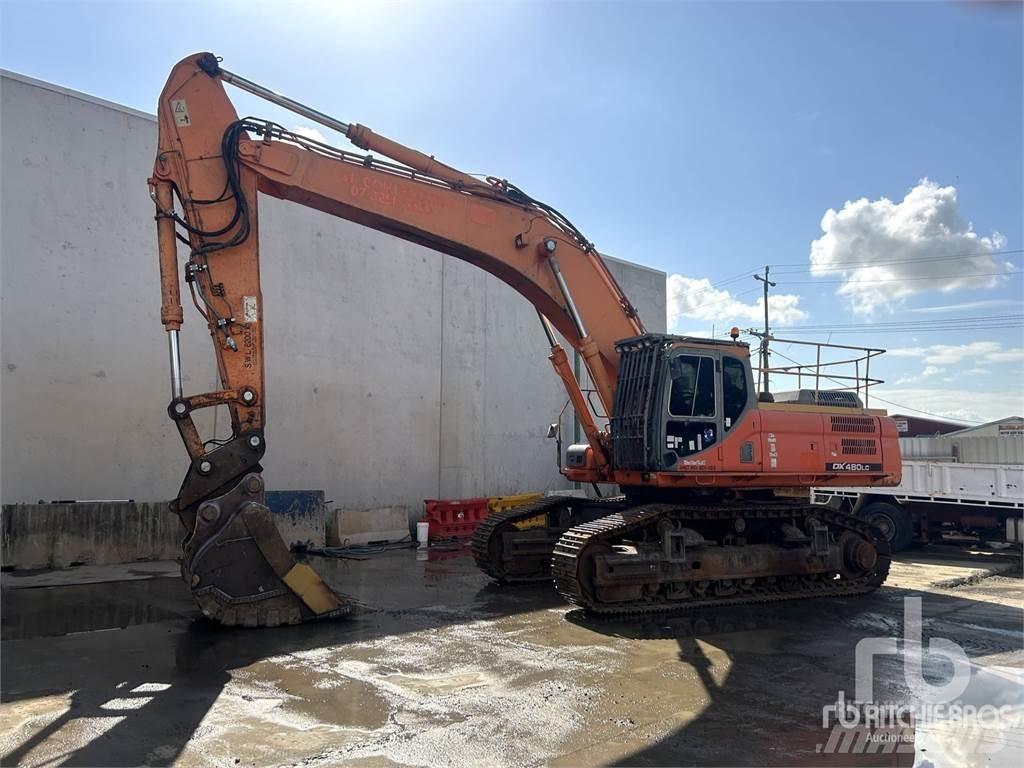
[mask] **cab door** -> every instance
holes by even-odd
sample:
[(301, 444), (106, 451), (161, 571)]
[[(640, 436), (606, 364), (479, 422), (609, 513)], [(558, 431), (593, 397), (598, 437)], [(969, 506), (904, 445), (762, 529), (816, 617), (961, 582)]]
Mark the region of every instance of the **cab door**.
[(672, 350), (668, 360), (668, 385), (665, 389), (662, 468), (666, 470), (698, 469), (703, 471), (720, 469), (717, 448), (723, 437), (723, 411), (722, 407), (721, 354), (716, 350), (688, 349)]
[(765, 452), (761, 439), (761, 424), (763, 413), (756, 408), (756, 395), (749, 357), (724, 353), (722, 357), (722, 402), (724, 439), (720, 446), (723, 471), (749, 473), (762, 471)]

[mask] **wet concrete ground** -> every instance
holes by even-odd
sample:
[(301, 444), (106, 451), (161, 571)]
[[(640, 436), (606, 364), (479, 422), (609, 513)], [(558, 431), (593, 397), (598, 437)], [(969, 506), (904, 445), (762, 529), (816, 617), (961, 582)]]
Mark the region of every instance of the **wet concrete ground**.
[[(173, 564), (149, 564), (32, 575), (4, 573), (0, 761), (4, 765), (545, 765), (1020, 765), (1024, 755), (1024, 639), (1024, 604), (1019, 562), (1003, 555), (971, 557), (946, 549), (908, 554), (895, 564), (888, 585), (871, 596), (696, 612), (668, 618), (608, 622), (570, 611), (548, 587), (504, 590), (492, 587), (461, 553), (400, 551), (364, 560), (317, 561), (329, 582), (364, 601), (369, 610), (352, 619), (276, 630), (223, 630), (199, 619)], [(835, 703), (839, 691), (854, 696), (854, 649), (861, 638), (902, 636), (905, 597), (922, 597), (925, 641), (945, 637), (960, 645), (970, 660), (970, 683), (959, 699), (964, 703), (1005, 705), (1018, 719), (965, 730), (941, 723), (917, 723), (898, 752), (862, 754), (865, 746), (830, 746), (831, 726), (823, 728), (823, 707)], [(874, 701), (913, 704), (922, 697), (907, 681), (903, 661), (903, 656), (879, 656), (874, 663)], [(936, 684), (948, 680), (953, 665), (934, 655), (924, 656), (924, 678)]]

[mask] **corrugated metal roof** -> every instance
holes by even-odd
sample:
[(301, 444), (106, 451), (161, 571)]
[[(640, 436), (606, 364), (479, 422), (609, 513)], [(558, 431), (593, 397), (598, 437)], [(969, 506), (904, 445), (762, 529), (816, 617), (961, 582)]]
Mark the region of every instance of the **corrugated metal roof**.
[(971, 426), (953, 433), (949, 433), (949, 437), (956, 436), (966, 436), (973, 432), (983, 430), (994, 426), (1012, 424), (1018, 424), (1024, 426), (1024, 417), (1018, 416), (1011, 416), (978, 425)]

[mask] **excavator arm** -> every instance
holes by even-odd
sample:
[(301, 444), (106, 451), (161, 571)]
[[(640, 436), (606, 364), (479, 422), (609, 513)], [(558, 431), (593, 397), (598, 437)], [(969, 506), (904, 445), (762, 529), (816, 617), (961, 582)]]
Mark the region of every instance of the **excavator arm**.
[[(172, 70), (158, 107), (159, 147), (150, 187), (156, 210), (162, 294), (161, 318), (169, 337), (172, 400), (168, 408), (192, 461), (174, 506), (187, 532), (182, 571), (204, 613), (226, 624), (274, 625), (344, 612), (345, 606), (306, 565), (295, 563), (275, 528), (265, 504), (260, 462), (264, 452), (265, 400), (263, 309), (259, 269), (258, 192), (289, 200), (445, 253), (480, 267), (506, 282), (536, 307), (551, 348), (550, 359), (578, 413), (600, 473), (610, 478), (607, 438), (597, 427), (564, 349), (557, 343), (554, 328), (582, 357), (605, 413), (612, 411), (619, 358), (615, 341), (645, 334), (641, 320), (591, 243), (561, 213), (503, 180), (470, 176), (357, 125), (340, 122), (223, 69), (211, 53), (186, 57)], [(182, 277), (213, 338), (221, 389), (187, 396), (183, 391), (179, 343)], [(227, 82), (345, 134), (355, 146), (388, 159), (340, 150), (255, 118), (239, 119), (223, 85)], [(232, 436), (228, 441), (204, 441), (191, 416), (196, 409), (225, 405), (231, 414)], [(181, 244), (185, 246), (184, 275), (179, 270)], [(336, 343), (330, 330), (324, 326), (325, 343)]]

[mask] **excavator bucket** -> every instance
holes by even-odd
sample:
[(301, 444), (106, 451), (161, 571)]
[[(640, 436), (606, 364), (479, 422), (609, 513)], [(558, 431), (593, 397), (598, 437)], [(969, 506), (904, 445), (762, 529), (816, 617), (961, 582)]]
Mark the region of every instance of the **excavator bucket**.
[(336, 594), (309, 565), (296, 562), (284, 541), (265, 502), (263, 480), (257, 471), (244, 476), (224, 494), (198, 502), (179, 511), (179, 516), (191, 532), (184, 544), (182, 574), (203, 614), (213, 620), (228, 626), (270, 627), (344, 615), (351, 611), (352, 602)]

